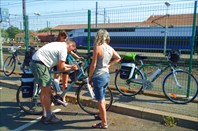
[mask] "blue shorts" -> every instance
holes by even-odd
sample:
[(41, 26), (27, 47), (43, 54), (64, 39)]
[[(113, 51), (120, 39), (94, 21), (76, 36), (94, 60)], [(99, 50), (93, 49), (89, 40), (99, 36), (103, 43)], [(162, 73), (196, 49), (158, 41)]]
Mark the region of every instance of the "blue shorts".
[(93, 84), (94, 88), (94, 91), (96, 100), (100, 101), (101, 100), (105, 97), (106, 87), (107, 89), (110, 80), (110, 76), (109, 73), (104, 73), (104, 74), (97, 76), (93, 78), (92, 79)]

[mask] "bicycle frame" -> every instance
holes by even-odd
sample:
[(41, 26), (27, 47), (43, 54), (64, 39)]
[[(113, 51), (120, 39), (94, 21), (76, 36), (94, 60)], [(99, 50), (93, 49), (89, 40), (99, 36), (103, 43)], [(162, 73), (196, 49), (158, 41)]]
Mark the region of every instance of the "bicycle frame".
[[(76, 63), (78, 67), (78, 69), (80, 72), (77, 76), (74, 81), (72, 81), (69, 85), (60, 95), (61, 97), (65, 97), (64, 96), (73, 86), (79, 79), (83, 79), (81, 80), (84, 82), (83, 80), (87, 78), (87, 76), (85, 74), (85, 69), (87, 69), (89, 65), (88, 63), (89, 62), (85, 60), (82, 62), (86, 65), (82, 66), (77, 62)], [(66, 73), (70, 74), (71, 73), (75, 71), (63, 71), (65, 72), (57, 71), (50, 71), (50, 74), (55, 73)], [(59, 93), (55, 91), (56, 95)], [(53, 87), (54, 89), (54, 86)]]
[[(138, 69), (142, 71), (143, 70), (142, 74), (143, 74), (145, 79), (148, 80), (148, 75), (145, 70), (146, 65), (147, 66), (151, 66), (160, 67), (158, 65), (148, 64), (144, 64), (141, 59), (140, 62), (141, 60), (141, 65)], [(160, 73), (155, 76), (157, 77), (155, 77), (150, 81), (153, 82), (157, 79), (158, 79), (160, 75), (164, 73), (168, 68), (175, 69), (173, 68), (172, 67), (170, 63), (167, 63), (165, 67), (163, 68), (162, 69)]]

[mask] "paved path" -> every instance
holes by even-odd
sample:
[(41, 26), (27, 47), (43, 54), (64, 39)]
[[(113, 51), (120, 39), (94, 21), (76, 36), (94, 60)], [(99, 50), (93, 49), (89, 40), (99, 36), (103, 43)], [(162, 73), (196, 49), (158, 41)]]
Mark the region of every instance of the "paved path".
[[(193, 129), (197, 129), (198, 131), (198, 126), (194, 126), (198, 123), (198, 103), (193, 103), (193, 102), (183, 105), (174, 104), (166, 99), (164, 98), (154, 97), (143, 95), (138, 95), (135, 97), (126, 97), (118, 93), (118, 91), (114, 91), (113, 93), (114, 97), (114, 102), (111, 111), (116, 112), (120, 114), (125, 114), (129, 116), (135, 116), (135, 117), (147, 119), (156, 121), (161, 122), (163, 121), (163, 116), (172, 116), (178, 120), (178, 125)], [(19, 84), (20, 84), (19, 77), (18, 75), (13, 75), (10, 77), (4, 77), (1, 71), (0, 76), (0, 81), (2, 86), (6, 86), (9, 88), (16, 89)], [(70, 95), (74, 100), (75, 101), (73, 94), (73, 92), (71, 92), (67, 95)], [(75, 91), (75, 86), (74, 89)]]
[[(78, 105), (74, 104), (70, 104), (65, 108), (61, 106), (57, 106), (53, 107), (53, 110), (61, 110), (60, 112), (56, 113), (57, 117), (62, 118), (63, 122), (58, 124), (50, 125), (45, 125), (40, 122), (38, 122), (38, 120), (40, 116), (34, 115), (30, 115), (26, 114), (22, 111), (19, 108), (16, 104), (16, 100), (15, 96), (17, 87), (6, 87), (1, 85), (3, 83), (0, 83), (0, 103), (1, 109), (0, 108), (1, 113), (0, 120), (0, 130), (3, 131), (11, 131), (9, 130), (16, 131), (45, 131), (54, 130), (58, 131), (69, 130), (78, 130), (93, 131), (93, 128), (90, 126), (101, 121), (99, 121), (94, 119), (94, 117), (89, 115), (82, 111)], [(115, 131), (149, 131), (147, 130), (154, 131), (164, 130), (175, 131), (195, 131), (195, 129), (186, 128), (178, 126), (168, 127), (170, 126), (165, 126), (164, 123), (157, 122), (130, 116), (112, 112), (108, 112), (107, 117), (108, 115), (108, 123), (109, 127), (108, 131), (112, 130)], [(94, 129), (97, 131), (100, 129)]]

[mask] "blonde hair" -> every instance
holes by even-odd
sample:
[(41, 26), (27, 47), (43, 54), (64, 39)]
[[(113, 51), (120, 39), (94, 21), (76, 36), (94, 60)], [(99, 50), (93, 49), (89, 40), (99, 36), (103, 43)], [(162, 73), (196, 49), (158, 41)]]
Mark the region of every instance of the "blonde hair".
[(108, 45), (110, 43), (110, 39), (109, 34), (107, 31), (108, 30), (102, 29), (100, 29), (97, 33), (95, 37), (95, 39), (94, 44), (97, 45), (102, 45), (105, 41)]
[(65, 42), (68, 44), (72, 44), (72, 47), (76, 48), (76, 44), (75, 40), (71, 39), (69, 39)]

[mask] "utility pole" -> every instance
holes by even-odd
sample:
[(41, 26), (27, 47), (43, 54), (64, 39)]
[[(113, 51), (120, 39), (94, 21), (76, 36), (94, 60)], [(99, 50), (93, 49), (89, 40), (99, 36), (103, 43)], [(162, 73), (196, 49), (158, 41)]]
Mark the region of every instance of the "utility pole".
[(28, 50), (29, 42), (29, 36), (28, 23), (28, 16), (26, 16), (26, 5), (25, 0), (22, 0), (23, 16), (24, 30), (25, 42), (26, 48), (26, 52)]
[[(3, 52), (2, 41), (1, 37), (2, 39), (1, 32), (1, 27), (2, 17), (2, 13), (0, 16), (1, 17), (0, 20), (0, 69), (4, 68), (3, 67)], [(1, 0), (0, 1), (0, 11), (1, 11)], [(0, 13), (1, 13), (1, 12), (0, 12)]]

